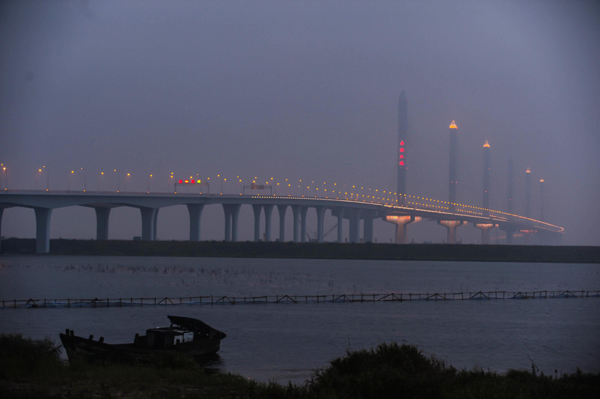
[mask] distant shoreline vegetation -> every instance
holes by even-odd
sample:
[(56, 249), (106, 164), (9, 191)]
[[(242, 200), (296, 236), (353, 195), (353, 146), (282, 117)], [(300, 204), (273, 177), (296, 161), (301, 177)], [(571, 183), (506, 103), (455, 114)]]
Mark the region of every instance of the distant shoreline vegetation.
[[(200, 257), (265, 258), (345, 259), (433, 261), (513, 262), (570, 263), (600, 263), (600, 247), (592, 246), (535, 246), (513, 245), (459, 245), (437, 244), (404, 244), (400, 245), (371, 243), (362, 244), (336, 243), (312, 243), (275, 242), (169, 241), (89, 240), (53, 239), (50, 242), (50, 255), (124, 256)], [(35, 239), (10, 238), (1, 240), (1, 254), (35, 254)]]
[(191, 359), (169, 355), (153, 364), (89, 364), (77, 362), (71, 365), (60, 359), (60, 348), (50, 339), (32, 340), (17, 334), (2, 334), (0, 338), (0, 396), (13, 398), (88, 397), (167, 398), (285, 398), (289, 399), (394, 398), (404, 397), (419, 398), (594, 398), (600, 397), (600, 374), (586, 373), (579, 370), (572, 374), (548, 376), (538, 372), (533, 361), (531, 371), (510, 370), (502, 374), (479, 369), (459, 370), (434, 357), (426, 357), (416, 346), (386, 342), (370, 350), (347, 351), (346, 355), (330, 361), (328, 366), (314, 371), (304, 385), (283, 385), (273, 382), (261, 383), (230, 373), (209, 374)]

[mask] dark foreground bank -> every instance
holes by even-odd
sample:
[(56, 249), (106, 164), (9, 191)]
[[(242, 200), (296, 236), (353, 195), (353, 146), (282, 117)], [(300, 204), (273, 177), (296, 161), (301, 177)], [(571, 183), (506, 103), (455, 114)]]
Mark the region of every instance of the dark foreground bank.
[(503, 375), (482, 370), (460, 371), (436, 359), (424, 356), (415, 346), (382, 343), (376, 349), (350, 352), (345, 356), (331, 361), (328, 367), (315, 371), (310, 380), (302, 386), (257, 383), (237, 375), (225, 374), (208, 374), (189, 358), (168, 357), (154, 365), (125, 365), (111, 364), (97, 365), (79, 364), (66, 365), (59, 357), (60, 350), (51, 340), (33, 341), (18, 335), (0, 335), (0, 398), (113, 398), (307, 398), (473, 398), (600, 398), (600, 374), (589, 374), (578, 371), (573, 375), (553, 376), (538, 375), (532, 363), (532, 371), (511, 370)]
[[(463, 245), (431, 244), (408, 244), (402, 245), (367, 243), (363, 244), (268, 242), (225, 242), (207, 241), (201, 242), (179, 241), (139, 241), (109, 240), (105, 241), (55, 239), (50, 241), (50, 254), (58, 255), (125, 256), (209, 257), (287, 258), (330, 259), (414, 260), (446, 261), (527, 262), (562, 263), (600, 263), (600, 247), (584, 246)], [(35, 239), (2, 239), (1, 250), (2, 254), (35, 254)]]

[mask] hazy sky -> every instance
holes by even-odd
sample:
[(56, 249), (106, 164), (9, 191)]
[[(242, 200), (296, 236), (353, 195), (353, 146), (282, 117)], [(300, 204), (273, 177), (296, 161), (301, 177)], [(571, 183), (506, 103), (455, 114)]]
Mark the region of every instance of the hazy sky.
[[(455, 119), (459, 129), (458, 201), (481, 207), (483, 144), (488, 139), (492, 147), (492, 209), (506, 210), (507, 163), (514, 157), (515, 183), (515, 212), (524, 213), (525, 168), (531, 167), (533, 186), (532, 217), (539, 217), (539, 178), (546, 179), (545, 221), (567, 228), (563, 244), (600, 245), (600, 7), (596, 1), (198, 1), (1, 1), (0, 5), (0, 162), (8, 167), (8, 188), (35, 189), (37, 168), (47, 166), (38, 179), (38, 188), (45, 188), (48, 173), (50, 189), (83, 189), (85, 171), (88, 190), (98, 190), (100, 172), (106, 172), (99, 188), (116, 191), (117, 179), (130, 191), (145, 191), (152, 172), (152, 191), (167, 191), (171, 171), (178, 178), (193, 176), (211, 177), (211, 189), (218, 192), (217, 173), (226, 178), (225, 192), (237, 192), (236, 175), (248, 184), (253, 178), (335, 183), (395, 191), (398, 95), (404, 90), (409, 102), (408, 193), (441, 199), (448, 198), (448, 125)], [(94, 238), (96, 216), (91, 208), (66, 208), (53, 212), (51, 237)], [(159, 239), (186, 239), (189, 231), (185, 206), (161, 209), (157, 228)], [(33, 210), (14, 208), (3, 211), (2, 236), (33, 237), (36, 231)], [(128, 238), (141, 233), (139, 210), (119, 207), (111, 213), (110, 238)], [(223, 239), (223, 211), (214, 205), (204, 209), (202, 239)], [(418, 241), (443, 241), (446, 229), (428, 221), (410, 227), (409, 236)], [(242, 207), (241, 239), (252, 238), (251, 207)], [(379, 221), (374, 230), (379, 241), (390, 242), (394, 226)], [(458, 230), (464, 242), (477, 242), (480, 233), (471, 226)], [(316, 230), (314, 210), (309, 211), (309, 230)], [(273, 216), (274, 234), (279, 216)], [(326, 228), (336, 222), (328, 216)], [(69, 183), (69, 171), (77, 171)]]

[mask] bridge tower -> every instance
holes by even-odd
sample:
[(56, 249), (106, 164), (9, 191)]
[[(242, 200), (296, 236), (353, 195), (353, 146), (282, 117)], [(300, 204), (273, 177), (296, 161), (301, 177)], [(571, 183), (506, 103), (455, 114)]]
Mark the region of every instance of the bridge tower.
[(450, 208), (451, 212), (455, 212), (456, 208), (456, 203), (457, 177), (457, 161), (458, 153), (457, 132), (457, 126), (454, 120), (453, 120), (449, 127), (449, 198)]
[(540, 180), (540, 220), (543, 221), (544, 219), (544, 183), (545, 181), (542, 177)]
[(407, 105), (407, 99), (404, 91), (403, 90), (399, 97), (398, 118), (398, 132), (399, 154), (398, 152), (397, 195), (398, 205), (401, 206), (406, 205), (407, 183), (406, 173), (407, 174), (406, 152), (405, 150), (408, 139), (408, 128)]
[[(407, 202), (407, 153), (406, 148), (408, 141), (408, 105), (406, 96), (403, 90), (399, 96), (398, 111), (398, 147), (399, 151), (396, 159), (397, 165), (397, 206), (406, 206)], [(408, 224), (420, 221), (421, 217), (401, 216), (392, 215), (392, 216), (383, 217), (385, 221), (396, 225), (395, 238), (395, 244), (401, 244), (406, 243), (406, 236)]]
[[(511, 157), (508, 162), (507, 192), (507, 214), (513, 214), (513, 193), (514, 195), (513, 188), (513, 160)], [(514, 229), (507, 225), (506, 225), (501, 228), (504, 232), (505, 230), (506, 235), (505, 244), (512, 244), (513, 242)]]
[(525, 217), (531, 217), (530, 211), (531, 207), (531, 172), (530, 168), (527, 168), (526, 171), (525, 187), (526, 189), (526, 200)]
[[(483, 168), (483, 211), (485, 215), (489, 216), (490, 180), (491, 167), (490, 146), (489, 142), (486, 140), (483, 146), (484, 157)], [(492, 223), (478, 223), (474, 226), (482, 230), (482, 235), (481, 244), (489, 244), (489, 230), (497, 226)]]

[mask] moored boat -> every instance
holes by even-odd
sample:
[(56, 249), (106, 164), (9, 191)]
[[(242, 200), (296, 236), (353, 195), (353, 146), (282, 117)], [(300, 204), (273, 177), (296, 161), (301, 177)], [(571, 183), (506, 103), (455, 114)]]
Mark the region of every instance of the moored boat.
[(103, 337), (96, 341), (92, 335), (88, 338), (81, 337), (74, 335), (74, 331), (67, 329), (65, 333), (60, 333), (60, 338), (70, 361), (77, 359), (93, 362), (101, 361), (122, 362), (151, 362), (159, 356), (172, 353), (190, 356), (195, 358), (216, 354), (220, 348), (220, 341), (225, 338), (226, 334), (211, 327), (198, 319), (176, 316), (167, 316), (171, 322), (170, 327), (161, 327), (148, 329), (145, 335), (136, 334), (133, 343), (117, 344), (105, 343)]

